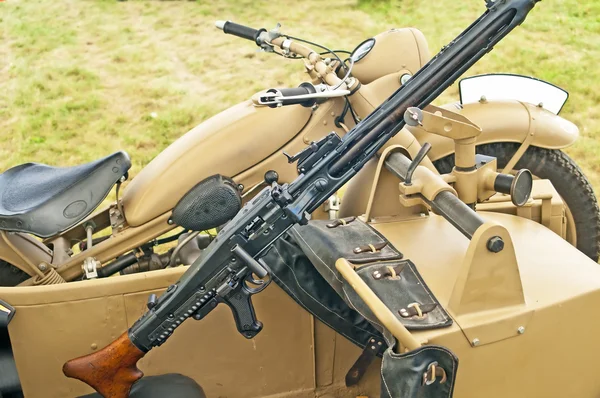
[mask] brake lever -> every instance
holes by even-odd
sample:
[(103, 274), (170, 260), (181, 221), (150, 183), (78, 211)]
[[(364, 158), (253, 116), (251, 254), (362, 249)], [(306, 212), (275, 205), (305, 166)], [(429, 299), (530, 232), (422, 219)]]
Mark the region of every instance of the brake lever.
[(260, 49), (265, 52), (275, 52), (270, 42), (273, 40), (282, 36), (280, 29), (282, 25), (278, 22), (275, 27), (271, 30), (262, 32), (259, 37)]

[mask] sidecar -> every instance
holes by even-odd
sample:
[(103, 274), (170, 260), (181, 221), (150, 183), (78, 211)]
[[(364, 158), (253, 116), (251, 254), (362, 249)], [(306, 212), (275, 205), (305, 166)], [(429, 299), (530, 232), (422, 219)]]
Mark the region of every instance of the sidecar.
[[(479, 156), (471, 159), (477, 170), (465, 178), (458, 169), (442, 177), (424, 166), (413, 165), (405, 148), (391, 145), (376, 159), (372, 159), (349, 185), (339, 220), (314, 222), (293, 229), (271, 249), (265, 259), (272, 269), (274, 283), (255, 299), (256, 312), (265, 329), (251, 341), (239, 336), (227, 306), (220, 306), (201, 322), (187, 321), (165, 345), (149, 354), (138, 364), (147, 376), (178, 372), (193, 379), (203, 387), (208, 397), (375, 397), (380, 396), (531, 397), (597, 397), (600, 390), (594, 366), (600, 343), (595, 337), (600, 327), (593, 313), (600, 303), (600, 267), (564, 240), (566, 219), (563, 202), (550, 182), (503, 175), (500, 180), (511, 181), (507, 189), (489, 178), (500, 179), (495, 160)], [(68, 359), (97, 350), (124, 333), (145, 310), (148, 295), (161, 292), (183, 275), (184, 267), (111, 278), (18, 289), (0, 288), (0, 296), (12, 305), (16, 314), (8, 325), (18, 373), (25, 397), (73, 397), (92, 392), (86, 384), (65, 378), (60, 369)], [(423, 129), (452, 138), (458, 146), (466, 135), (481, 132), (463, 116), (439, 109), (428, 109)], [(489, 199), (475, 211), (457, 199), (464, 188)], [(368, 193), (366, 202), (353, 200), (359, 191)]]

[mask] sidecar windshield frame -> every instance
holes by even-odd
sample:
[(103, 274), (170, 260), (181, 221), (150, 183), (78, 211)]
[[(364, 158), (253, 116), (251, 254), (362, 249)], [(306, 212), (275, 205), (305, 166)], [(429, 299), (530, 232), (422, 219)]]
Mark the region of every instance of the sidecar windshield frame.
[(563, 89), (546, 81), (531, 77), (515, 74), (492, 73), (473, 76), (461, 79), (459, 83), (460, 104), (479, 102), (483, 96), (487, 100), (516, 100), (541, 106), (551, 112), (558, 115), (564, 106), (569, 97), (569, 93)]

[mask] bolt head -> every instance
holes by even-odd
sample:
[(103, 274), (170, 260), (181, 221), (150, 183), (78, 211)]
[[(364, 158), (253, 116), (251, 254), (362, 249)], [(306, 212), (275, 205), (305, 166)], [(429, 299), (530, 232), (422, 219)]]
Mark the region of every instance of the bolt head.
[(524, 334), (525, 330), (525, 327), (523, 326), (519, 326), (517, 330), (518, 334)]
[(407, 83), (410, 79), (412, 76), (411, 74), (407, 73), (405, 74), (404, 74), (400, 77), (400, 81), (401, 85), (403, 85)]
[(497, 236), (493, 236), (495, 237), (490, 238), (487, 243), (487, 248), (490, 252), (497, 253), (503, 250), (504, 248), (504, 242), (501, 237)]

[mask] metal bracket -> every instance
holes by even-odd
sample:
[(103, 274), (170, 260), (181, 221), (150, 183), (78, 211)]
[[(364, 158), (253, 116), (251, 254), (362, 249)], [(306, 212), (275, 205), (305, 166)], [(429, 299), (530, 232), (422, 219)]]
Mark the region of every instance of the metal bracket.
[(293, 156), (283, 152), (287, 158), (289, 163), (297, 162), (297, 169), (300, 174), (305, 173), (312, 168), (312, 166), (324, 157), (330, 150), (338, 145), (341, 141), (340, 137), (334, 132), (332, 132), (318, 141), (314, 142), (298, 153)]
[(87, 257), (83, 262), (82, 268), (86, 279), (94, 279), (98, 278), (97, 268), (102, 264), (94, 258), (92, 257)]
[(324, 212), (328, 212), (330, 221), (331, 220), (335, 220), (338, 218), (338, 214), (340, 209), (341, 201), (338, 195), (332, 195), (327, 201), (324, 205)]
[(404, 119), (407, 125), (423, 130), (427, 132), (449, 138), (455, 140), (461, 140), (476, 137), (481, 134), (482, 129), (463, 115), (441, 108), (431, 105), (429, 105), (422, 110), (415, 107), (408, 108), (404, 115)]
[(116, 232), (120, 232), (123, 228), (125, 223), (125, 219), (123, 215), (119, 209), (117, 205), (111, 205), (111, 206), (109, 210), (109, 214), (110, 222), (113, 233), (113, 236)]

